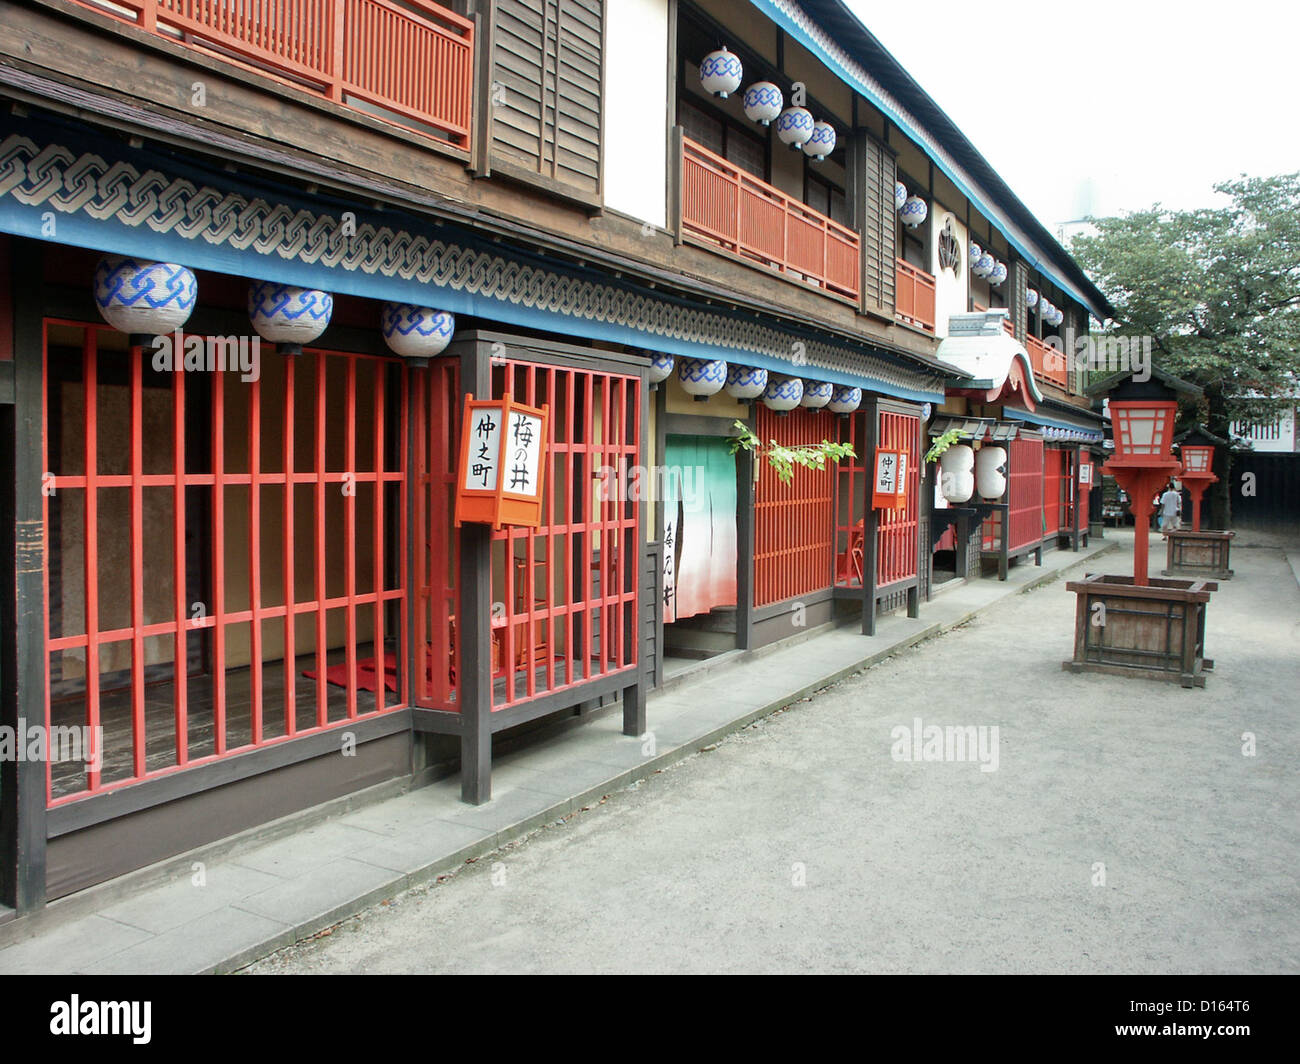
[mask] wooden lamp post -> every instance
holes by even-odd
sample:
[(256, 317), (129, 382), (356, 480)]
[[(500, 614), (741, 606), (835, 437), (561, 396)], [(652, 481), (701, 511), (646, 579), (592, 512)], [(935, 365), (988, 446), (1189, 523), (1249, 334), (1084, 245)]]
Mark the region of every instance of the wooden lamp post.
[(1208, 487), (1219, 479), (1212, 471), (1216, 446), (1228, 446), (1227, 442), (1198, 426), (1179, 437), (1180, 455), (1183, 466), (1182, 478), (1193, 498), (1193, 519), (1191, 528), (1170, 532), (1167, 541), (1168, 556), (1164, 575), (1189, 574), (1211, 575), (1217, 579), (1230, 579), (1233, 575), (1230, 565), (1230, 547), (1234, 532), (1202, 530), (1202, 498)]
[(1187, 486), (1193, 501), (1193, 531), (1201, 531), (1202, 498), (1208, 487), (1219, 479), (1213, 472), (1214, 445), (1221, 440), (1198, 427), (1180, 437), (1179, 449), (1183, 468), (1182, 480)]

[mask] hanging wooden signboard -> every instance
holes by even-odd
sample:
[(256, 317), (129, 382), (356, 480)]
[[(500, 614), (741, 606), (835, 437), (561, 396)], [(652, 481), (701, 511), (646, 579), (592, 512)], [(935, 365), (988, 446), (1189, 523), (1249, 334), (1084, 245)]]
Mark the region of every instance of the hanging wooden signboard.
[(463, 522), (485, 523), (499, 529), (505, 525), (537, 528), (541, 523), (549, 425), (549, 406), (537, 408), (514, 402), (510, 393), (501, 399), (476, 400), (466, 395), (462, 425), (454, 524), (459, 528)]
[(875, 473), (872, 509), (904, 509), (906, 505), (907, 463), (907, 452), (898, 450), (877, 449), (875, 460)]

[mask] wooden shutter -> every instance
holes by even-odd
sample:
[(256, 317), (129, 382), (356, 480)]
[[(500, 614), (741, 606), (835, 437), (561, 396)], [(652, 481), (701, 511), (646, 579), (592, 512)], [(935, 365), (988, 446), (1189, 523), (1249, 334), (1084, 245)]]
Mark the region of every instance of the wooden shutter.
[(603, 0), (496, 0), (493, 40), (493, 79), (501, 90), (492, 117), (492, 167), (539, 178), (592, 200), (600, 197)]
[(1011, 263), (1009, 302), (1015, 339), (1024, 344), (1027, 337), (1027, 326), (1028, 308), (1027, 304), (1028, 268), (1024, 260), (1016, 259)]
[(895, 156), (885, 145), (863, 132), (856, 134), (852, 156), (854, 168), (857, 173), (855, 197), (863, 241), (862, 305), (864, 310), (893, 319), (895, 307), (896, 263), (896, 213), (894, 202), (896, 167)]

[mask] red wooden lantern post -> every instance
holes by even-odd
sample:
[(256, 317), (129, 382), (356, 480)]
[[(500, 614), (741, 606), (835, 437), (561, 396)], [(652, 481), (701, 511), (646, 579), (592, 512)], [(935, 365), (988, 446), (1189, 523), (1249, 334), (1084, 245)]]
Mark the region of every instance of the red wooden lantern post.
[(1140, 586), (1148, 586), (1149, 523), (1153, 507), (1153, 498), (1159, 489), (1181, 470), (1181, 463), (1172, 457), (1170, 450), (1177, 407), (1176, 397), (1169, 389), (1169, 398), (1121, 398), (1113, 396), (1109, 404), (1114, 433), (1115, 455), (1105, 465), (1103, 471), (1112, 476), (1129, 495), (1136, 520), (1134, 566), (1134, 582)]
[(1193, 507), (1193, 516), (1192, 531), (1201, 531), (1201, 509), (1203, 496), (1208, 487), (1219, 479), (1212, 471), (1214, 446), (1194, 446), (1184, 443), (1179, 449), (1183, 467), (1182, 480), (1187, 487), (1192, 497)]

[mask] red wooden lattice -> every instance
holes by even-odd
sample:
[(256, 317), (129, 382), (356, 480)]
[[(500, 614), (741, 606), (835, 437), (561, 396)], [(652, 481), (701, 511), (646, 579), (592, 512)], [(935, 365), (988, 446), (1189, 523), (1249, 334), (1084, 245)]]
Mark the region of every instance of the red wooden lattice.
[(878, 510), (877, 563), (876, 584), (880, 588), (915, 577), (918, 572), (918, 527), (920, 479), (920, 459), (919, 444), (920, 422), (919, 416), (883, 411), (879, 415), (879, 447), (905, 452), (907, 456), (907, 481), (906, 506), (902, 510)]
[(1043, 531), (1046, 536), (1055, 536), (1065, 524), (1068, 503), (1063, 493), (1065, 472), (1065, 452), (1056, 447), (1047, 447), (1044, 452), (1043, 497)]

